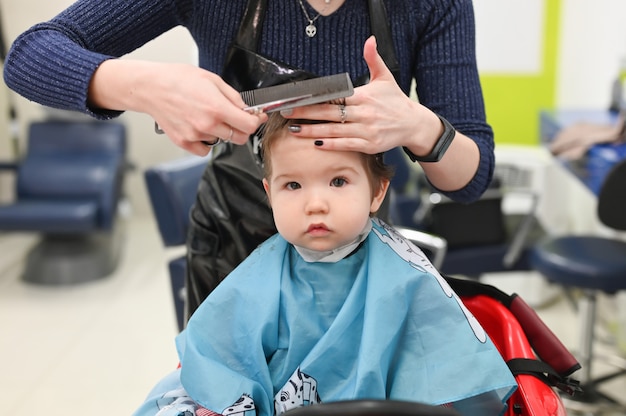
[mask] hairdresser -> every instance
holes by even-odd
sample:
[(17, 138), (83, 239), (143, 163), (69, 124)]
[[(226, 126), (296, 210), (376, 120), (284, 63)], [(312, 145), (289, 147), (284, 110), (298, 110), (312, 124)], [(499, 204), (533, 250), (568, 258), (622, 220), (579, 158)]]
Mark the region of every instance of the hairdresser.
[[(188, 241), (187, 314), (192, 313), (199, 304), (232, 269), (275, 230), (260, 179), (262, 174), (258, 143), (266, 114), (256, 115), (241, 111), (245, 104), (237, 92), (305, 78), (348, 72), (357, 88), (344, 102), (295, 109), (288, 117), (326, 120), (330, 123), (295, 126), (291, 131), (299, 137), (315, 137), (318, 148), (356, 151), (375, 154), (400, 145), (414, 162), (420, 164), (432, 185), (456, 201), (471, 202), (481, 195), (492, 178), (494, 162), (492, 130), (486, 122), (483, 99), (476, 65), (474, 18), (472, 0), (79, 0), (51, 20), (36, 25), (19, 36), (10, 49), (3, 73), (8, 86), (27, 98), (47, 106), (84, 112), (100, 119), (111, 119), (128, 110), (150, 114), (173, 143), (197, 155), (214, 154), (202, 177), (192, 215)], [(118, 59), (178, 25), (189, 30), (199, 50), (199, 66)], [(419, 103), (408, 98), (414, 80)]]

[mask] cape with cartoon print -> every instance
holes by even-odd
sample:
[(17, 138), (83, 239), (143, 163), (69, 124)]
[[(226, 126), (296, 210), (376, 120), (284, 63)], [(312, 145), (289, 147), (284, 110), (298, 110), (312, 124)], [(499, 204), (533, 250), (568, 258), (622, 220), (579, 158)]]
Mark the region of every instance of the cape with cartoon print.
[(187, 327), (176, 339), (182, 367), (181, 382), (190, 397), (206, 408), (226, 415), (279, 414), (294, 407), (322, 402), (360, 398), (382, 398), (414, 401), (436, 405), (451, 404), (464, 415), (497, 415), (503, 412), (505, 402), (516, 387), (515, 381), (503, 360), (483, 330), (420, 250), (379, 220), (373, 220), (373, 229), (355, 253), (335, 263), (308, 263), (279, 235), (270, 238), (249, 256), (209, 297), (194, 314)]

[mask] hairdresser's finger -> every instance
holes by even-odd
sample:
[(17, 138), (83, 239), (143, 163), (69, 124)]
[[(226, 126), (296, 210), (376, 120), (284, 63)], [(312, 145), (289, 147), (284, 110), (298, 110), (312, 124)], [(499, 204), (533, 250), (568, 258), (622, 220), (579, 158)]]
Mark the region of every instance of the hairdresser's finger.
[(372, 143), (365, 139), (353, 137), (343, 137), (341, 138), (320, 138), (315, 141), (315, 146), (323, 150), (346, 151), (351, 151), (372, 154), (379, 153), (372, 144)]
[(354, 111), (355, 107), (346, 105), (341, 103), (327, 103), (318, 105), (303, 107), (295, 110), (288, 118), (294, 118), (325, 121), (338, 123), (342, 123), (359, 121), (356, 112)]
[(290, 130), (295, 136), (306, 138), (313, 138), (320, 144), (317, 146), (327, 150), (356, 151), (371, 154), (377, 153), (389, 150), (389, 144), (382, 139), (382, 135), (371, 134), (369, 135), (360, 128), (359, 124), (351, 123), (324, 123), (320, 124), (307, 124), (291, 125)]
[(205, 144), (200, 141), (189, 141), (178, 145), (187, 151), (198, 156), (206, 156), (212, 149), (212, 147)]
[(370, 73), (370, 82), (380, 80), (395, 82), (393, 75), (386, 65), (384, 61), (377, 50), (377, 43), (374, 36), (370, 36), (366, 41), (364, 45), (363, 54), (365, 60), (368, 66)]
[[(252, 114), (243, 110), (247, 105), (243, 100), (239, 92), (238, 92), (220, 78), (216, 84), (218, 89), (229, 102), (222, 110), (220, 115), (221, 120), (228, 126), (233, 128), (234, 132), (233, 136), (231, 137), (232, 141), (239, 144), (243, 144), (247, 139), (249, 135), (255, 132), (261, 124), (267, 121), (267, 115), (262, 113), (258, 114)], [(225, 138), (228, 134), (228, 129), (224, 134)]]

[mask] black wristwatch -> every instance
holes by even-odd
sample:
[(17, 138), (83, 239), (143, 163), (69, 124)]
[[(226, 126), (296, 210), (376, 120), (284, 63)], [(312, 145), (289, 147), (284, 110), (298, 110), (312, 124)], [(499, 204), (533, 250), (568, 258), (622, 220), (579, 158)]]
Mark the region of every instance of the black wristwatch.
[(402, 147), (404, 151), (413, 162), (436, 162), (440, 161), (456, 135), (456, 131), (454, 128), (444, 117), (437, 115), (444, 126), (444, 133), (439, 137), (430, 153), (424, 156), (417, 156), (406, 147)]

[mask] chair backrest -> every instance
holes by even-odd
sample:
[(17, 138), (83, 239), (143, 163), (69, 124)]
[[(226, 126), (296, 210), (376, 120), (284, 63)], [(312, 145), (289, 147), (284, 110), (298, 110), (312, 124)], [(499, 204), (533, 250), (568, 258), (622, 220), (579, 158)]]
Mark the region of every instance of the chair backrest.
[(150, 168), (145, 171), (144, 176), (152, 207), (164, 245), (170, 247), (184, 244), (186, 240), (190, 209), (195, 203), (198, 185), (207, 162), (207, 158), (192, 156), (164, 163)]
[(109, 228), (116, 214), (117, 206), (122, 190), (122, 184), (127, 162), (126, 157), (126, 130), (123, 124), (110, 121), (80, 121), (55, 120), (35, 122), (30, 125), (26, 152), (18, 167), (16, 182), (16, 197), (18, 201), (42, 201), (46, 200), (67, 201), (97, 201), (98, 211), (98, 221), (101, 227)]
[[(119, 157), (126, 154), (126, 130), (124, 125), (118, 122), (89, 120), (84, 121), (70, 120), (48, 120), (31, 123), (29, 127), (29, 137), (28, 150), (31, 154), (35, 151), (50, 154), (63, 154), (79, 156), (87, 154), (96, 154)], [(36, 146), (35, 150), (31, 146)]]
[(614, 229), (626, 232), (626, 160), (622, 160), (613, 167), (606, 176), (599, 193), (597, 209), (600, 221), (605, 225)]

